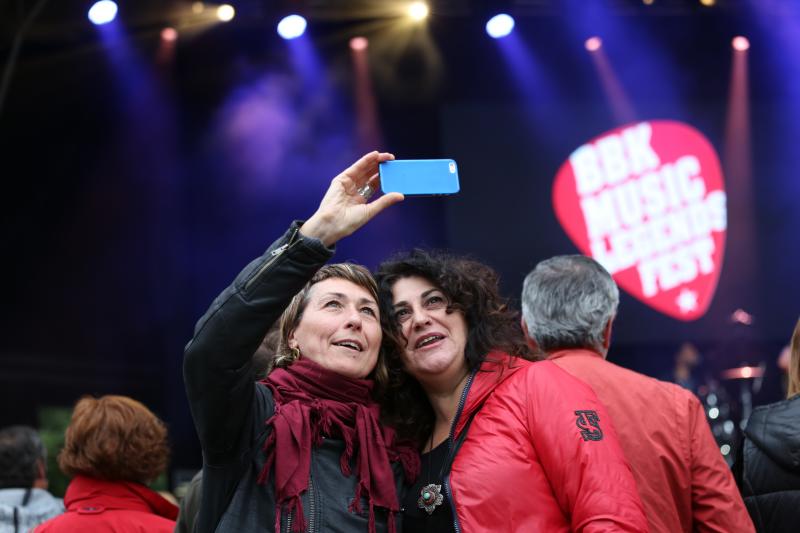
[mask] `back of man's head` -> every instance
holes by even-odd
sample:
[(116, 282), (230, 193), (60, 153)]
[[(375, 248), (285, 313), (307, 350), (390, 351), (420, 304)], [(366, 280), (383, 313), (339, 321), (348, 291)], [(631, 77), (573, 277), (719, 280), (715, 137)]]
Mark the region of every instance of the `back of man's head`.
[(36, 430), (27, 426), (11, 426), (0, 430), (0, 488), (30, 488), (34, 486), (35, 482), (40, 481), (43, 475), (46, 456), (46, 450)]
[(607, 325), (614, 319), (619, 301), (619, 292), (617, 286), (607, 271), (598, 263), (589, 257), (578, 255), (552, 257), (539, 263), (525, 279), (522, 294), (522, 312), (529, 338), (535, 342), (538, 350), (546, 354), (563, 349), (588, 348), (605, 355), (606, 345)]

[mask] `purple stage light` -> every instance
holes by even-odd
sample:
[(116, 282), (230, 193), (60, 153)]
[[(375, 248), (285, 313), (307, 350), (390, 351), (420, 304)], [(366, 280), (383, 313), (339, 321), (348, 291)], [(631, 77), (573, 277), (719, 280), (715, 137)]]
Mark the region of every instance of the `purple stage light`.
[(506, 36), (510, 34), (514, 27), (515, 23), (514, 19), (510, 15), (504, 14), (499, 14), (492, 17), (486, 24), (486, 33), (493, 38), (498, 39)]
[(112, 22), (115, 18), (118, 11), (118, 7), (116, 3), (110, 0), (100, 0), (92, 5), (88, 13), (88, 17), (91, 22), (96, 25), (103, 25)]
[(277, 27), (278, 34), (284, 39), (289, 40), (299, 37), (305, 32), (307, 25), (305, 18), (296, 14), (292, 14), (285, 17), (280, 21)]
[(750, 45), (749, 40), (745, 37), (741, 36), (737, 36), (732, 39), (732, 46), (735, 50), (740, 51), (744, 51), (748, 50)]
[(589, 38), (585, 42), (585, 47), (587, 51), (594, 52), (600, 49), (602, 45), (602, 40), (598, 36), (594, 36)]

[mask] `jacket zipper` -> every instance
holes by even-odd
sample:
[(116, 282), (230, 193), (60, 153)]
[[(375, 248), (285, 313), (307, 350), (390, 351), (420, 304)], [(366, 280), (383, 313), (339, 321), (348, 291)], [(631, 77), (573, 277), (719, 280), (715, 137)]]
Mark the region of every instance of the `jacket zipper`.
[(309, 507), (309, 516), (307, 532), (311, 533), (315, 533), (315, 498), (313, 482), (313, 478), (310, 474), (309, 479), (308, 495)]
[[(315, 498), (313, 481), (313, 477), (310, 476), (308, 490), (307, 490), (309, 505), (309, 511), (308, 513), (309, 517), (308, 524), (306, 531), (308, 533), (315, 533)], [(291, 533), (293, 520), (293, 512), (287, 514), (285, 533)]]
[[(449, 451), (453, 454), (455, 428), (462, 413), (466, 398), (475, 374), (477, 370), (473, 370), (468, 377), (463, 390), (454, 419), (451, 425), (450, 433), (448, 439)], [(457, 515), (455, 503), (450, 483), (450, 471), (445, 473), (443, 481), (445, 486), (445, 492), (451, 503), (452, 508), (454, 529), (456, 533), (461, 533), (461, 530)]]
[(281, 255), (298, 241), (295, 240), (300, 228), (296, 227), (286, 243), (271, 251), (270, 254), (270, 259), (256, 271), (245, 284), (244, 290), (248, 291), (254, 282), (260, 278), (268, 268), (272, 266)]

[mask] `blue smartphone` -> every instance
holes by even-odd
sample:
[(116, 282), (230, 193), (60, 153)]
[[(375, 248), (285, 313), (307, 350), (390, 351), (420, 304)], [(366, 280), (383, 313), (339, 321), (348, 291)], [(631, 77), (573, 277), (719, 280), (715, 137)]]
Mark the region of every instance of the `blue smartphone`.
[(457, 164), (453, 159), (432, 159), (428, 160), (394, 160), (380, 163), (379, 169), (381, 188), (384, 193), (393, 192), (399, 192), (405, 195), (449, 195), (458, 193), (460, 189)]

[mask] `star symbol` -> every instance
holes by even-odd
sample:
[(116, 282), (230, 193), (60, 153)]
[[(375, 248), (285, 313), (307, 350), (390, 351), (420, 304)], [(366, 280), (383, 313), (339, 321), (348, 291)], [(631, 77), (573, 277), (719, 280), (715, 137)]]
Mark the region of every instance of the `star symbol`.
[(685, 314), (695, 310), (697, 307), (697, 300), (698, 296), (695, 291), (683, 288), (675, 301), (681, 312)]

